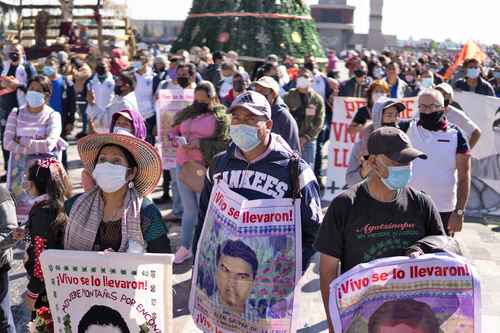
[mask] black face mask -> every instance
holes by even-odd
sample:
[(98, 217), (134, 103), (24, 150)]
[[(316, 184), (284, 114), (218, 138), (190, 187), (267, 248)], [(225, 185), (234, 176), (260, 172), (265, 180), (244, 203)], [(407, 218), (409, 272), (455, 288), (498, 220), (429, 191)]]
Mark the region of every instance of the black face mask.
[(243, 81), (236, 80), (238, 81), (233, 81), (233, 90), (237, 92), (241, 92), (244, 91), (244, 85)]
[(435, 112), (427, 114), (421, 113), (420, 114), (420, 123), (424, 128), (429, 130), (432, 131), (437, 131), (443, 128), (446, 122), (446, 119), (444, 111), (438, 111), (440, 112)]
[(10, 53), (9, 56), (10, 60), (14, 62), (16, 62), (20, 59), (20, 55), (17, 53)]
[(450, 100), (444, 100), (444, 106), (447, 107), (448, 107), (449, 103), (450, 105)]
[(80, 60), (76, 59), (77, 60), (73, 60), (72, 63), (76, 69), (80, 69), (82, 66), (82, 62)]
[(396, 127), (396, 128), (398, 127), (396, 123), (382, 123), (380, 124), (384, 127)]
[(355, 76), (359, 78), (363, 77), (366, 74), (364, 70), (355, 70), (354, 73)]
[(208, 111), (208, 107), (209, 107), (207, 103), (200, 102), (196, 101), (194, 101), (193, 104), (194, 109), (199, 113), (203, 113)]
[(305, 68), (311, 71), (314, 71), (314, 67), (315, 68), (314, 64), (315, 63), (309, 62), (304, 64), (304, 68)]
[(102, 65), (97, 65), (95, 70), (98, 75), (101, 76), (105, 75), (106, 73), (106, 67)]
[(154, 68), (154, 72), (158, 74), (159, 73), (161, 73), (165, 71), (165, 67), (163, 66), (159, 67), (159, 68), (155, 66)]
[(116, 95), (120, 96), (122, 93), (122, 89), (121, 91), (122, 86), (120, 85), (115, 85), (114, 90), (115, 95)]
[(178, 84), (183, 88), (185, 88), (189, 86), (189, 79), (185, 77), (178, 77), (177, 80)]

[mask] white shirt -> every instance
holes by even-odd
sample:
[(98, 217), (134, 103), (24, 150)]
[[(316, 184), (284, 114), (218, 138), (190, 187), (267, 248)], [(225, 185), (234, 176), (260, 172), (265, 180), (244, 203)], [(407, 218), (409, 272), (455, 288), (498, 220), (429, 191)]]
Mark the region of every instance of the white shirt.
[(94, 130), (98, 133), (109, 133), (111, 126), (112, 116), (116, 113), (125, 110), (129, 110), (138, 111), (137, 101), (134, 91), (124, 96), (115, 95), (111, 103), (105, 110), (93, 115), (92, 120), (94, 126)]
[(457, 177), (456, 160), (458, 141), (458, 130), (452, 127), (444, 131), (430, 131), (418, 125), (414, 120), (410, 125), (407, 133), (409, 137), (413, 147), (425, 153), (429, 157), (425, 160), (417, 158), (412, 162), (412, 169), (413, 175), (410, 184), (412, 188), (425, 192), (430, 195), (436, 206), (439, 212), (451, 212), (455, 210), (457, 199)]
[(454, 124), (460, 128), (466, 136), (469, 141), (474, 131), (479, 128), (469, 117), (466, 113), (458, 109), (451, 105), (449, 105), (446, 114), (448, 121)]
[(97, 75), (94, 75), (88, 83), (87, 86), (88, 91), (92, 91), (95, 95), (95, 107), (97, 108), (97, 112), (103, 111), (108, 107), (112, 100), (114, 96), (114, 92), (115, 82), (111, 73), (108, 72), (106, 79), (102, 82), (99, 80)]
[(137, 83), (135, 89), (135, 93), (137, 100), (137, 104), (139, 108), (139, 111), (145, 120), (150, 118), (155, 115), (155, 111), (154, 107), (152, 86), (154, 75), (153, 70), (149, 69), (142, 75), (135, 71), (135, 75)]

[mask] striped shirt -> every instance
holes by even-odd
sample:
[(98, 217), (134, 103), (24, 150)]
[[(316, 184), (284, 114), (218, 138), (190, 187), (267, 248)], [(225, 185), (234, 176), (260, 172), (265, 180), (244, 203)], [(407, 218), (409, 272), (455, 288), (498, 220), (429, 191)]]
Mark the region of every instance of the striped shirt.
[(10, 113), (7, 122), (3, 140), (4, 148), (8, 151), (15, 153), (26, 155), (30, 154), (47, 153), (52, 152), (62, 140), (60, 136), (62, 131), (61, 115), (48, 106), (44, 106), (44, 109), (38, 113), (30, 113), (27, 108), (21, 108)]

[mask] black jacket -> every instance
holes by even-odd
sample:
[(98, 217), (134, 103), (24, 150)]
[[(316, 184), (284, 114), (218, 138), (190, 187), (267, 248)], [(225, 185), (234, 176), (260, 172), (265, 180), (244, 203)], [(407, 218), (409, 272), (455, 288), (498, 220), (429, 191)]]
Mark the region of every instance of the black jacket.
[[(480, 76), (479, 75), (477, 85), (474, 91), (475, 93), (490, 96), (495, 96), (495, 92), (493, 88), (490, 84), (489, 82), (488, 82)], [(467, 91), (471, 91), (471, 89), (468, 84), (467, 82), (467, 78), (461, 78), (455, 82), (455, 88), (459, 90)]]
[(298, 126), (296, 121), (291, 114), (288, 107), (285, 103), (282, 98), (278, 96), (275, 102), (271, 108), (272, 113), (271, 117), (273, 122), (272, 132), (277, 134), (281, 136), (290, 146), (293, 150), (299, 152), (301, 151), (300, 147), (299, 134)]

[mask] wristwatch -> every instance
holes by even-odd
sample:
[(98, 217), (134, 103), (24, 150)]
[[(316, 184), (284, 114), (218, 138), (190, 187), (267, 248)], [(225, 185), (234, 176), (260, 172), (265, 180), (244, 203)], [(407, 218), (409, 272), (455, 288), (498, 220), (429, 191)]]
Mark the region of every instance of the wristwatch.
[(459, 216), (463, 216), (464, 214), (464, 210), (460, 209), (456, 209), (454, 212)]

